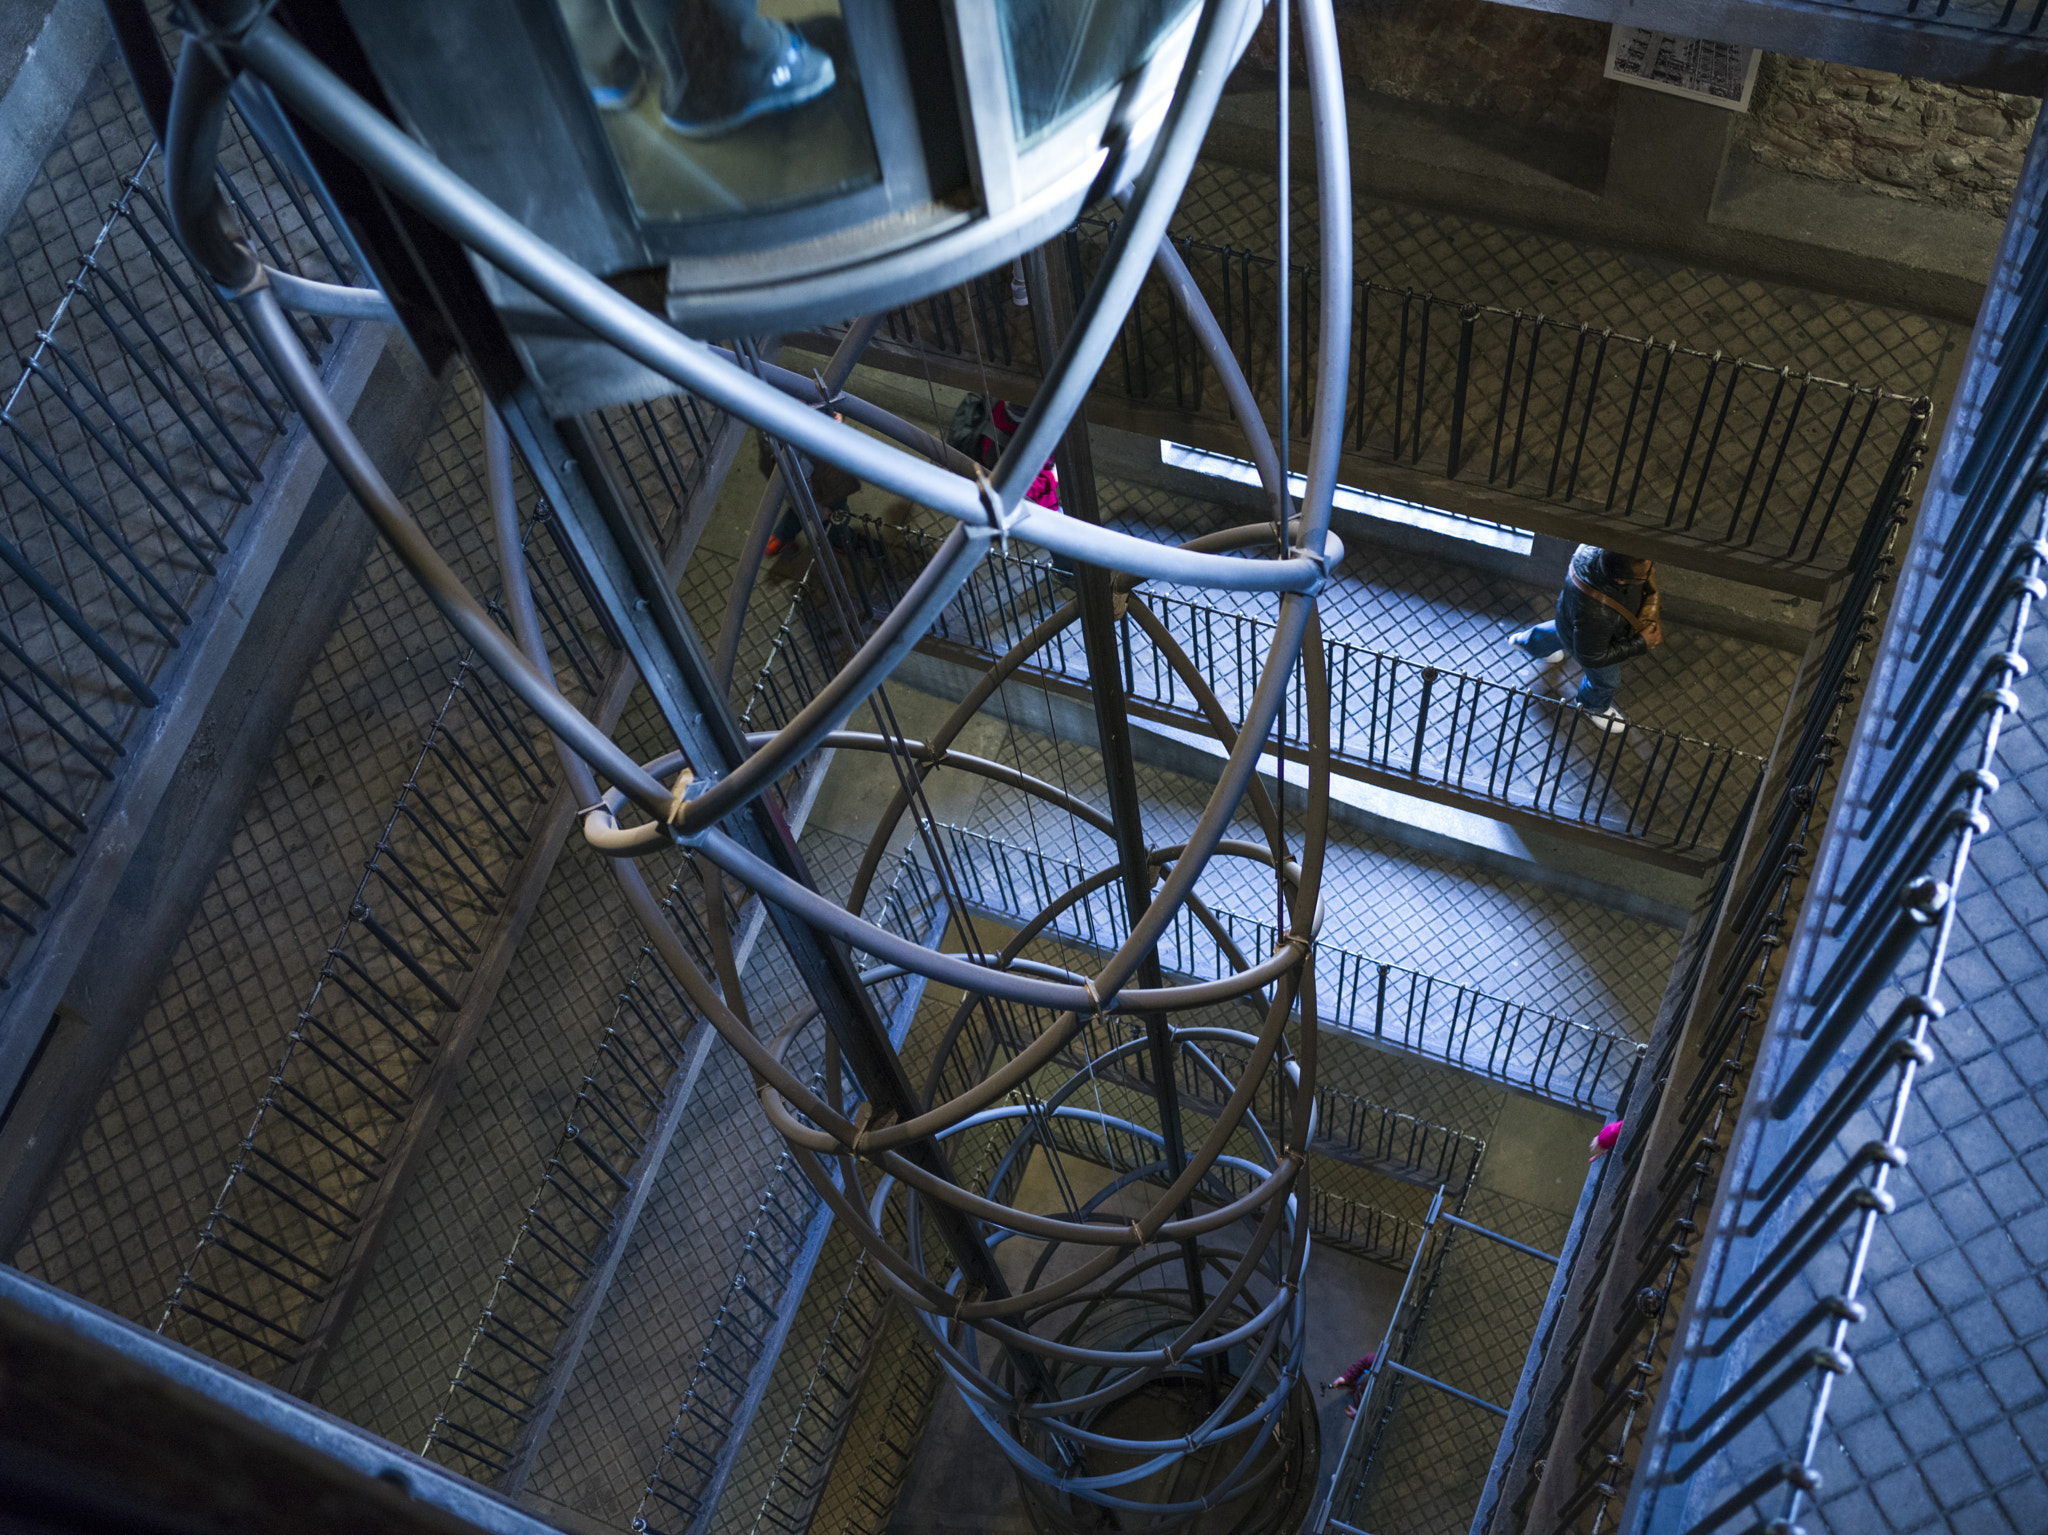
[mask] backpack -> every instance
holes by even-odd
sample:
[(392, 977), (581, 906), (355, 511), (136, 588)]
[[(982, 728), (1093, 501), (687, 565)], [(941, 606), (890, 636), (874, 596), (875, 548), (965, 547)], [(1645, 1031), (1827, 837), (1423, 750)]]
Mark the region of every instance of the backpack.
[(1009, 445), (1023, 413), (1015, 407), (1009, 407), (1006, 413), (1014, 418), (1009, 429), (997, 425), (989, 398), (971, 393), (964, 396), (955, 410), (946, 432), (946, 440), (949, 445), (986, 468), (992, 468), (995, 461)]
[(988, 398), (979, 394), (969, 393), (962, 397), (953, 414), (944, 438), (948, 445), (976, 462), (982, 462), (982, 441), (993, 434)]

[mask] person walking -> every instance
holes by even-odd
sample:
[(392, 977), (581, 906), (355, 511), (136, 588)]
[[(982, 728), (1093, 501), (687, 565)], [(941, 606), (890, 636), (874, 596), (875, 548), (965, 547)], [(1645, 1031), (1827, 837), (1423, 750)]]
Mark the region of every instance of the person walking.
[(1355, 1417), (1367, 1382), (1367, 1378), (1376, 1361), (1376, 1352), (1368, 1352), (1348, 1369), (1336, 1377), (1329, 1383), (1332, 1388), (1349, 1390), (1350, 1400), (1345, 1413), (1347, 1418)]
[[(815, 503), (828, 522), (828, 537), (849, 523), (849, 497), (861, 489), (861, 482), (849, 472), (829, 462), (814, 461), (791, 450), (791, 458), (806, 475)], [(772, 561), (795, 550), (803, 529), (794, 495), (786, 490), (784, 509), (765, 547), (765, 557)], [(763, 478), (769, 478), (780, 464), (766, 435), (757, 434), (758, 461)], [(843, 422), (843, 415), (834, 411), (833, 420)]]
[(1654, 563), (1617, 551), (1581, 544), (1574, 552), (1556, 602), (1554, 619), (1510, 635), (1510, 644), (1527, 657), (1540, 660), (1565, 652), (1584, 670), (1576, 700), (1589, 723), (1608, 734), (1626, 730), (1627, 719), (1614, 705), (1623, 662), (1645, 654), (1663, 641)]

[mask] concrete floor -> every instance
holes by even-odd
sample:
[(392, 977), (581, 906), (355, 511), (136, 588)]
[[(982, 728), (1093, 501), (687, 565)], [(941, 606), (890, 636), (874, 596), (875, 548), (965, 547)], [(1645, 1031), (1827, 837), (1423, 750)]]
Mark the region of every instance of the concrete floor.
[[(1602, 909), (1596, 903), (1338, 826), (1332, 829), (1324, 941), (1640, 1037), (1648, 1030), (1675, 951), (1676, 934), (1659, 925)], [(1105, 838), (1020, 793), (964, 772), (941, 769), (928, 780), (936, 818), (1095, 868), (1111, 854)], [(1096, 754), (1073, 741), (1050, 738), (1019, 723), (1030, 700), (1008, 713), (1000, 695), (959, 740), (961, 749), (1014, 765), (1099, 803), (1100, 765)], [(887, 757), (842, 752), (827, 773), (811, 823), (862, 840), (870, 836), (897, 783)], [(1210, 787), (1190, 776), (1140, 767), (1150, 838), (1162, 846), (1187, 834)], [(1205, 896), (1220, 908), (1246, 915), (1265, 910), (1271, 894), (1222, 859), (1204, 884)], [(900, 686), (888, 690), (905, 734), (917, 740), (952, 711), (949, 702)], [(863, 709), (853, 728), (876, 729)], [(892, 845), (901, 847), (911, 833), (899, 828)], [(1238, 836), (1256, 835), (1248, 817)]]

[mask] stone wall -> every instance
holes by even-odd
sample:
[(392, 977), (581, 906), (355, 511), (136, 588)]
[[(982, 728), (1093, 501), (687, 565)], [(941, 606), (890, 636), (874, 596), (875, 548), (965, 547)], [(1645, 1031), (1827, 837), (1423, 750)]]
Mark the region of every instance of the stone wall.
[[(1740, 123), (1735, 151), (1767, 167), (2003, 219), (2041, 101), (1791, 57), (1765, 55), (1750, 109)], [(1603, 78), (1609, 25), (1481, 0), (1334, 0), (1344, 77), (1350, 87), (1428, 106), (1462, 110), (1588, 143), (1610, 137), (1620, 85)], [(1240, 71), (1243, 85), (1269, 84), (1277, 57), (1274, 13), (1270, 9)]]
[(2037, 99), (1970, 87), (1946, 85), (1805, 59), (1767, 55), (1761, 66), (1750, 114), (1739, 133), (1738, 146), (1766, 167), (1864, 187), (1896, 197), (1931, 202), (2004, 218), (2041, 102)]
[[(1470, 110), (1495, 118), (1578, 137), (1605, 140), (1610, 134), (1619, 85), (1602, 77), (1609, 32), (1607, 24), (1477, 0), (1333, 0), (1344, 76), (1354, 88), (1433, 106)], [(1277, 61), (1274, 11), (1270, 9), (1246, 56), (1246, 74), (1269, 79)]]

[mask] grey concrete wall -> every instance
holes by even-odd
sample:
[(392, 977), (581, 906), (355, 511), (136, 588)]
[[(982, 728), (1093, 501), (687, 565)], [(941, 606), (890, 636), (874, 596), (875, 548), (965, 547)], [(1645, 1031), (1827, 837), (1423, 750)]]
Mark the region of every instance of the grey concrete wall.
[(12, 0), (0, 5), (0, 228), (8, 224), (74, 107), (78, 95), (110, 45), (110, 26), (100, 0)]

